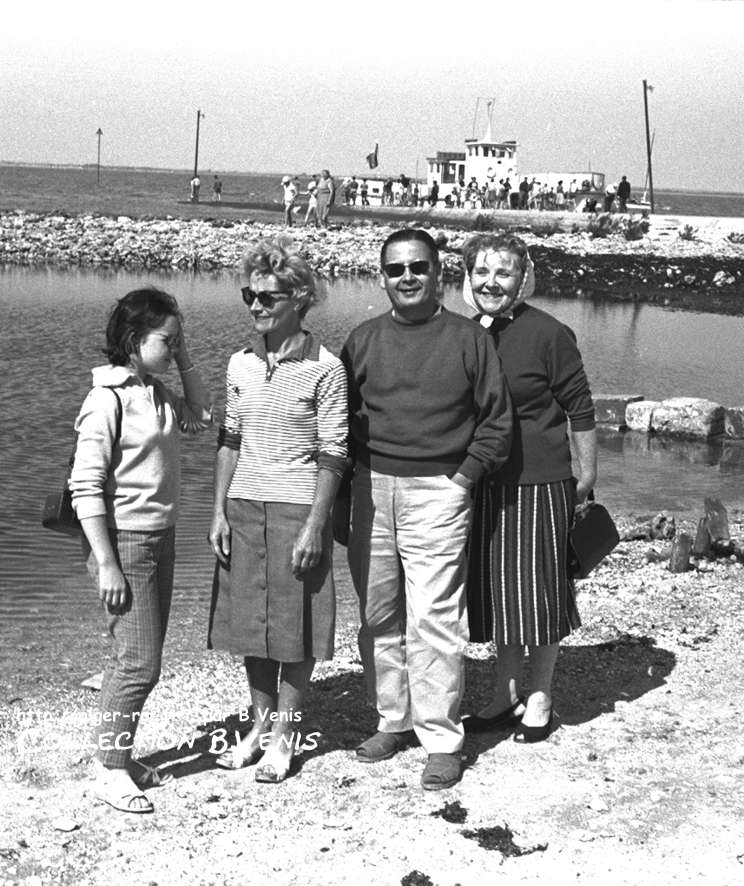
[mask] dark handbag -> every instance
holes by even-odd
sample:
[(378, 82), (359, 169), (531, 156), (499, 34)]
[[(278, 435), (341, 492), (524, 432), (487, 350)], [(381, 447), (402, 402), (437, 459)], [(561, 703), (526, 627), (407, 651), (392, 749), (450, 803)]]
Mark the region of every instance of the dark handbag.
[(69, 481), (75, 457), (76, 445), (75, 445), (70, 456), (67, 470), (61, 491), (47, 495), (44, 506), (41, 520), (43, 527), (58, 532), (73, 536), (81, 534), (82, 528), (73, 508)]
[[(76, 537), (82, 533), (82, 528), (72, 505), (72, 499), (69, 482), (74, 463), (77, 441), (77, 436), (70, 456), (67, 470), (61, 491), (47, 495), (42, 514), (41, 522), (43, 527), (57, 532)], [(121, 435), (122, 409), (121, 400), (115, 390), (110, 389), (116, 398), (117, 402), (117, 422), (113, 445), (117, 443)]]
[(606, 508), (594, 500), (593, 493), (590, 493), (589, 500), (577, 509), (569, 533), (568, 570), (570, 575), (575, 578), (586, 578), (590, 573), (618, 544), (620, 539), (616, 526)]

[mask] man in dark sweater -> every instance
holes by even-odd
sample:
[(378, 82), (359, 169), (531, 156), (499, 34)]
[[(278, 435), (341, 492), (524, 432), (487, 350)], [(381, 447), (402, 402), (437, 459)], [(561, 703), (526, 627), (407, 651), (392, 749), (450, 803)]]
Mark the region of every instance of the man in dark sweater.
[(389, 758), (416, 737), (429, 755), (421, 780), (425, 790), (449, 788), (461, 778), (461, 751), (464, 734), (459, 715), (463, 686), (463, 651), (468, 638), (464, 594), (465, 552), (471, 516), (473, 486), (484, 473), (496, 471), (508, 458), (512, 429), (511, 405), (495, 349), (486, 331), (468, 319), (445, 310), (441, 304), (441, 268), (436, 244), (426, 232), (408, 228), (394, 232), (382, 245), (382, 281), (393, 310), (362, 324), (351, 333), (341, 354), (349, 376), (351, 445), (355, 460), (348, 560), (360, 602), (361, 623), (359, 645), (370, 697), (379, 713), (378, 731), (357, 748), (357, 759), (370, 763)]
[(627, 212), (627, 202), (631, 194), (631, 186), (624, 174), (621, 180), (617, 187), (617, 195), (619, 203), (619, 208), (620, 212)]

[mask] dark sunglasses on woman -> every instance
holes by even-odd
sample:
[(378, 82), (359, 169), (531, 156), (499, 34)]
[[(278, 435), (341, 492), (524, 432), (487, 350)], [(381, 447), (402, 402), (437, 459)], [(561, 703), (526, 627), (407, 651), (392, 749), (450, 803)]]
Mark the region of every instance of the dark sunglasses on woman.
[(278, 302), (288, 300), (291, 295), (291, 291), (253, 291), (250, 287), (246, 286), (241, 288), (241, 292), (242, 298), (245, 304), (250, 307), (254, 300), (258, 300), (261, 306), (267, 309), (271, 309), (275, 307)]

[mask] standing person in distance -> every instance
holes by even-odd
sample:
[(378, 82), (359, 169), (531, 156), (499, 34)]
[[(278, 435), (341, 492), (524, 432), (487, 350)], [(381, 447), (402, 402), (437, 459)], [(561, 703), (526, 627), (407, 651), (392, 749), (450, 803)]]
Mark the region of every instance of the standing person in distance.
[(317, 176), (313, 176), (308, 183), (307, 187), (308, 203), (305, 218), (305, 226), (310, 224), (311, 218), (316, 228), (319, 227), (318, 206), (317, 191), (318, 185)]
[(321, 227), (327, 227), (331, 208), (335, 199), (335, 184), (328, 169), (322, 169), (317, 189), (317, 209)]
[[(157, 771), (132, 759), (134, 737), (144, 703), (158, 681), (172, 594), (175, 553), (175, 525), (178, 514), (180, 478), (179, 431), (193, 432), (206, 428), (211, 420), (209, 395), (186, 348), (180, 311), (174, 297), (153, 287), (128, 292), (117, 304), (108, 322), (105, 351), (110, 363), (93, 369), (93, 385), (76, 420), (78, 439), (70, 483), (73, 504), (89, 547), (88, 570), (94, 579), (107, 616), (107, 626), (113, 640), (112, 656), (105, 669), (100, 700), (100, 716), (96, 734), (96, 796), (121, 812), (152, 813), (153, 806), (140, 788), (158, 786), (162, 781)], [(174, 361), (180, 373), (184, 396), (178, 396), (154, 376), (165, 373)]]
[(619, 212), (627, 212), (627, 203), (631, 194), (631, 186), (625, 175), (623, 175), (620, 182), (617, 187), (617, 196), (619, 204)]
[(286, 174), (281, 181), (283, 191), (284, 213), (284, 221), (286, 226), (291, 227), (293, 223), (293, 213), (295, 208), (295, 204), (298, 192), (296, 181)]

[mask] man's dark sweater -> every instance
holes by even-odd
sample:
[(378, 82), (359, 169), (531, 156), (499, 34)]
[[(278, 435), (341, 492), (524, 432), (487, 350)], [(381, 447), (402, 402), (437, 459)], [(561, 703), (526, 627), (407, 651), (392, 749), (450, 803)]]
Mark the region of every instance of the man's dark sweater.
[(424, 323), (410, 324), (397, 321), (390, 312), (366, 322), (352, 331), (340, 355), (348, 372), (351, 420), (350, 432), (356, 459), (377, 472), (398, 476), (430, 476), (460, 472), (475, 483), (486, 472), (494, 472), (505, 462), (510, 449), (512, 428), (511, 405), (497, 354), (487, 331), (462, 316), (442, 310)]

